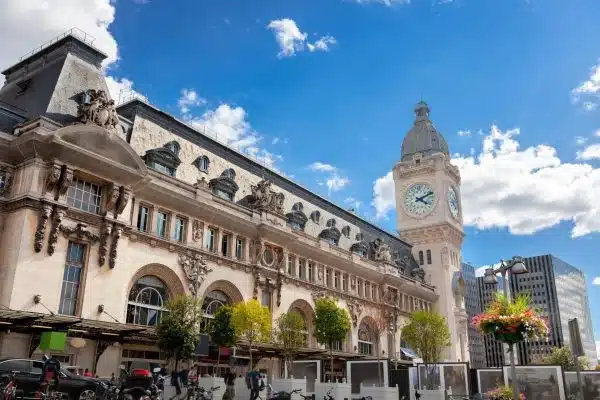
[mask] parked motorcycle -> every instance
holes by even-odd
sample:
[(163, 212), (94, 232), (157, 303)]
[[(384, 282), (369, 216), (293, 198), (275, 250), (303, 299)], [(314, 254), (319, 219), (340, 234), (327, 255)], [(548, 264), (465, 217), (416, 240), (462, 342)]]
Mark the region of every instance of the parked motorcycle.
[(268, 385), (267, 394), (267, 400), (291, 400), (293, 395), (297, 394), (304, 399), (308, 400), (310, 399), (312, 400), (312, 396), (307, 396), (300, 394), (301, 390), (297, 389), (290, 392), (280, 391), (274, 391), (271, 385)]
[(149, 373), (146, 375), (142, 375), (138, 374), (125, 376), (119, 390), (119, 394), (118, 398), (121, 400), (159, 400), (162, 396), (162, 390), (158, 388), (154, 381), (154, 378)]
[(214, 396), (214, 392), (220, 389), (219, 385), (216, 387), (212, 387), (208, 390), (202, 387), (199, 387), (197, 393), (197, 400), (213, 400)]

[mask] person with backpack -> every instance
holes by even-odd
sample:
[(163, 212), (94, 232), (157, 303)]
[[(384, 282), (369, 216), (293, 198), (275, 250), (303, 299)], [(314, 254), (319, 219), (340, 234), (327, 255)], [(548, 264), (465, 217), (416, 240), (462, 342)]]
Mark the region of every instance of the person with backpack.
[(250, 371), (247, 375), (246, 380), (247, 386), (250, 391), (250, 400), (255, 400), (259, 397), (259, 392), (263, 390), (265, 386), (264, 387), (264, 382), (261, 377), (261, 373), (256, 371)]

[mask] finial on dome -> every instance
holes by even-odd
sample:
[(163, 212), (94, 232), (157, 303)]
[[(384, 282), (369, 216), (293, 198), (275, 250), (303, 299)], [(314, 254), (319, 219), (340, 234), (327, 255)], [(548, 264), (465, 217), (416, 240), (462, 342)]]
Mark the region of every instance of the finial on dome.
[(415, 108), (416, 120), (419, 121), (423, 120), (427, 120), (429, 119), (430, 109), (426, 102), (425, 103), (422, 99), (416, 104)]

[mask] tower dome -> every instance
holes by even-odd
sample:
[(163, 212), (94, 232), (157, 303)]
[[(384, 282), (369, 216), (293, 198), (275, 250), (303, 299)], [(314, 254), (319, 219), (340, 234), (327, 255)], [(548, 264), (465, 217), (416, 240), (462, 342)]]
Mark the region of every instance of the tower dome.
[(442, 134), (437, 131), (430, 119), (430, 109), (424, 101), (420, 101), (415, 107), (416, 118), (413, 126), (408, 132), (403, 140), (402, 149), (402, 161), (406, 161), (411, 160), (414, 154), (419, 153), (426, 155), (440, 152), (449, 156), (449, 149), (446, 141)]

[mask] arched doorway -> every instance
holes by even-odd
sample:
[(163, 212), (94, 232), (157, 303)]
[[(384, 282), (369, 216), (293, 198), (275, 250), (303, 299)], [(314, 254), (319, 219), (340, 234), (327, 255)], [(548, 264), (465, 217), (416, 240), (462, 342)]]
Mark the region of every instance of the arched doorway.
[(315, 314), (313, 309), (310, 304), (306, 300), (300, 299), (296, 299), (290, 306), (287, 313), (295, 313), (301, 316), (304, 322), (305, 327), (305, 331), (304, 331), (306, 347), (312, 348), (316, 347), (316, 343), (313, 335)]
[(373, 332), (373, 328), (374, 326), (372, 321), (369, 317), (365, 317), (361, 322), (358, 328), (358, 350), (359, 354), (370, 355), (375, 355), (376, 347), (376, 341)]

